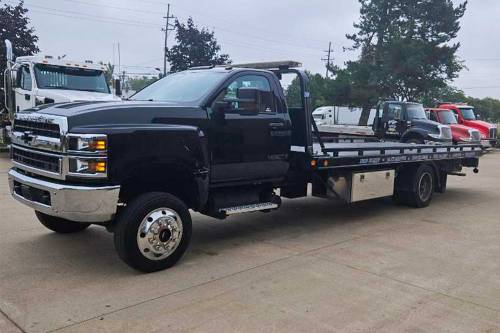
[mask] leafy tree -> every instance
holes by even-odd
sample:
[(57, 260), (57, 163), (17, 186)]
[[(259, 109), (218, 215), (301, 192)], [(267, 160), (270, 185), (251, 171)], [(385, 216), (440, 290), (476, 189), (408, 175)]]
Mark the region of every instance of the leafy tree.
[(353, 48), (361, 51), (360, 59), (356, 62), (348, 64), (347, 69), (350, 73), (353, 84), (357, 85), (353, 90), (359, 90), (359, 99), (365, 97), (365, 105), (370, 104), (373, 97), (403, 100), (419, 100), (431, 91), (445, 88), (448, 82), (457, 77), (464, 64), (455, 56), (461, 44), (451, 42), (456, 38), (460, 27), (459, 22), (465, 12), (467, 1), (455, 7), (452, 0), (359, 0), (361, 5), (359, 22), (354, 25), (358, 32), (347, 36), (353, 43)]
[(192, 67), (199, 66), (218, 65), (230, 63), (229, 55), (225, 54), (220, 54), (221, 48), (216, 39), (214, 33), (205, 28), (199, 29), (194, 23), (191, 17), (185, 24), (177, 20), (175, 24), (177, 45), (173, 46), (167, 53), (167, 58), (170, 64), (170, 73), (181, 71)]
[(138, 91), (151, 84), (158, 80), (159, 79), (155, 77), (149, 78), (151, 77), (142, 76), (144, 77), (134, 78), (130, 78), (127, 82), (131, 90)]
[[(311, 94), (312, 105), (313, 109), (323, 106), (330, 105), (349, 105), (350, 97), (351, 90), (348, 81), (345, 80), (345, 76), (338, 75), (335, 79), (327, 78), (324, 77), (319, 74), (314, 74), (307, 72), (309, 79), (309, 90)], [(297, 106), (301, 105), (300, 85), (298, 78), (295, 78), (287, 88), (285, 94), (289, 106)]]
[[(24, 2), (22, 0), (16, 5), (2, 4), (2, 0), (0, 0), (0, 81), (1, 87), (3, 87), (4, 73), (6, 66), (6, 50), (4, 42), (5, 39), (9, 39), (13, 45), (13, 51), (15, 55), (31, 55), (39, 51), (37, 45), (38, 37), (33, 33), (35, 32), (34, 28), (29, 26), (29, 20), (26, 15), (28, 11), (24, 6)], [(0, 110), (3, 108), (4, 99), (1, 95)]]
[(109, 62), (106, 64), (105, 64), (102, 62), (99, 63), (105, 67), (105, 73), (104, 71), (105, 78), (108, 83), (108, 84), (112, 84), (115, 65), (114, 65)]

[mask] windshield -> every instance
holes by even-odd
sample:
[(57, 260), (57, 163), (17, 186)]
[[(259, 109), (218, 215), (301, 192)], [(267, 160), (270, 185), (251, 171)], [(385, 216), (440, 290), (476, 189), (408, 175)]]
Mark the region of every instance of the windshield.
[(60, 89), (96, 92), (109, 94), (110, 91), (103, 71), (88, 69), (67, 67), (52, 65), (38, 64), (34, 66), (35, 72), (35, 76), (38, 88), (43, 89)]
[(451, 111), (439, 111), (439, 118), (441, 123), (449, 125), (450, 124), (456, 124), (458, 123), (454, 115)]
[(474, 108), (460, 108), (462, 115), (465, 120), (476, 120), (476, 117), (474, 112)]
[(421, 119), (427, 119), (423, 106), (419, 104), (407, 104), (406, 107), (407, 118), (408, 120)]
[(192, 102), (199, 100), (212, 90), (217, 83), (227, 76), (225, 72), (206, 71), (185, 71), (169, 75), (162, 79), (148, 86), (131, 97), (131, 100), (152, 101)]

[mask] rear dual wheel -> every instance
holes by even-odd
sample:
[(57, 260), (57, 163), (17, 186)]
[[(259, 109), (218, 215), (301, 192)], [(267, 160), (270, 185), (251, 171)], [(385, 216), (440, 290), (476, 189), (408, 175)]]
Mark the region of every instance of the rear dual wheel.
[(411, 167), (401, 170), (397, 178), (395, 196), (396, 201), (416, 208), (420, 208), (427, 207), (431, 202), (436, 185), (436, 179), (434, 170), (431, 166), (424, 164), (417, 167)]

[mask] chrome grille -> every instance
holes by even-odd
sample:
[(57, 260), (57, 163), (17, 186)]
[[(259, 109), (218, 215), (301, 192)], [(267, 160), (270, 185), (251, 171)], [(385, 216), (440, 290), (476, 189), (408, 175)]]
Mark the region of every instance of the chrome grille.
[(496, 139), (497, 137), (497, 128), (490, 128), (489, 132), (491, 140), (492, 139)]
[(452, 139), (452, 132), (450, 127), (442, 127), (441, 129), (442, 133), (442, 137), (445, 139)]
[(59, 138), (60, 136), (60, 128), (58, 124), (52, 123), (38, 122), (19, 119), (14, 120), (14, 126), (13, 130), (19, 132), (29, 132), (33, 135), (46, 136), (44, 137)]
[(59, 157), (54, 155), (46, 154), (30, 150), (30, 151), (13, 147), (11, 153), (12, 160), (17, 163), (33, 168), (44, 171), (54, 173), (61, 173), (61, 161)]

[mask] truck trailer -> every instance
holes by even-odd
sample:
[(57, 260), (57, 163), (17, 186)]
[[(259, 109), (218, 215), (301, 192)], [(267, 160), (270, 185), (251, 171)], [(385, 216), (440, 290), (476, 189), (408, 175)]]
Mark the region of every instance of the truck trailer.
[[(115, 102), (82, 102), (40, 106), (17, 113), (14, 120), (11, 152), (13, 167), (8, 174), (12, 197), (35, 210), (38, 219), (45, 227), (59, 233), (72, 233), (81, 231), (93, 224), (103, 226), (114, 235), (114, 244), (119, 257), (131, 267), (144, 272), (152, 272), (172, 267), (188, 248), (192, 231), (191, 210), (219, 219), (224, 219), (236, 214), (255, 212), (269, 212), (280, 208), (283, 198), (296, 199), (310, 195), (326, 199), (339, 200), (349, 204), (380, 197), (392, 197), (399, 203), (419, 208), (429, 205), (435, 192), (445, 192), (448, 174), (458, 174), (465, 167), (477, 169), (482, 150), (480, 145), (427, 145), (392, 142), (340, 142), (322, 137), (313, 119), (307, 75), (296, 61), (200, 67), (169, 75), (144, 89), (127, 101)], [(296, 75), (300, 83), (302, 105), (288, 108), (280, 81), (284, 74)]]

